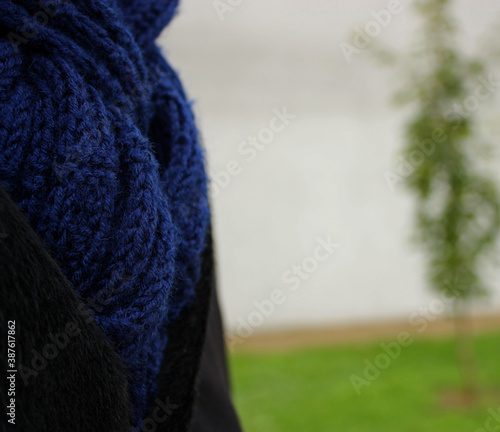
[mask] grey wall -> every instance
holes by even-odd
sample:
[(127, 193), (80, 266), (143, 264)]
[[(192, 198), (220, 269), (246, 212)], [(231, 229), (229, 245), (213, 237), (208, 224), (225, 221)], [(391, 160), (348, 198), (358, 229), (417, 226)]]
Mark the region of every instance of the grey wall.
[[(389, 106), (390, 95), (399, 83), (399, 77), (375, 66), (365, 49), (347, 60), (341, 49), (355, 26), (363, 27), (375, 18), (372, 14), (395, 4), (391, 1), (371, 0), (367, 1), (243, 0), (220, 18), (212, 1), (184, 0), (180, 13), (159, 40), (168, 58), (181, 75), (189, 94), (196, 101), (194, 106), (205, 143), (212, 182), (212, 197), (218, 258), (221, 300), (227, 326), (231, 331), (250, 319), (252, 330), (384, 319), (408, 319), (422, 307), (439, 306), (425, 284), (422, 256), (409, 243), (412, 202), (398, 184), (392, 189), (384, 177), (385, 172), (397, 172), (398, 162), (396, 151), (400, 144), (406, 111)], [(463, 44), (470, 50), (483, 50), (470, 42), (475, 38), (486, 40), (485, 31), (499, 15), (500, 3), (494, 0), (468, 1), (456, 2), (456, 13), (465, 29)], [(405, 46), (416, 23), (408, 1), (402, 1), (387, 26), (379, 26), (373, 41), (398, 47)], [(479, 107), (484, 118), (483, 133), (499, 141), (498, 109), (493, 96)], [(478, 305), (480, 311), (500, 310), (500, 285), (493, 283), (495, 289), (491, 300)], [(329, 256), (318, 250), (318, 238), (328, 238), (338, 245)], [(255, 302), (276, 300), (263, 319), (259, 319)], [(274, 111), (285, 108), (293, 116), (282, 129)], [(249, 137), (260, 133), (259, 150), (250, 151)], [(306, 267), (293, 283), (289, 278), (295, 264)], [(272, 138), (267, 130), (271, 123), (276, 130)], [(323, 261), (308, 259), (315, 251)], [(494, 283), (500, 274), (497, 270), (490, 276)]]

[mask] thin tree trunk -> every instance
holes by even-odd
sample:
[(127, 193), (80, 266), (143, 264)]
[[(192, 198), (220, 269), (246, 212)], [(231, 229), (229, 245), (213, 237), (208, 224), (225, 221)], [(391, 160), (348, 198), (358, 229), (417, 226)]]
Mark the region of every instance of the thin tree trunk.
[(475, 358), (475, 352), (473, 342), (471, 323), (469, 312), (469, 305), (467, 301), (456, 299), (453, 306), (453, 317), (456, 339), (456, 354), (459, 365), (462, 378), (462, 388), (464, 397), (464, 401), (468, 404), (472, 404), (477, 401), (479, 390), (479, 382), (477, 368)]

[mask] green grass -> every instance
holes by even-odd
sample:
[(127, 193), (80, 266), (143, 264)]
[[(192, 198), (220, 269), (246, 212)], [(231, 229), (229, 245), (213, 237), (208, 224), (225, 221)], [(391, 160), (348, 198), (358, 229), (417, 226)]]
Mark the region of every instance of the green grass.
[(238, 352), (231, 354), (230, 359), (234, 400), (245, 432), (423, 432), (486, 432), (485, 423), (489, 416), (488, 409), (492, 409), (499, 413), (499, 420), (489, 424), (493, 430), (500, 430), (500, 396), (492, 396), (500, 386), (500, 334), (479, 335), (475, 340), (476, 350), (482, 385), (489, 390), (489, 397), (473, 408), (446, 407), (440, 402), (442, 391), (460, 389), (460, 376), (454, 356), (454, 343), (452, 339), (434, 340), (416, 340), (411, 345), (402, 348), (401, 353), (379, 376), (361, 389), (361, 394), (357, 394), (350, 379), (352, 373), (362, 377), (366, 359), (372, 362), (383, 351), (378, 343), (362, 346), (353, 346), (307, 349), (281, 353), (252, 353)]

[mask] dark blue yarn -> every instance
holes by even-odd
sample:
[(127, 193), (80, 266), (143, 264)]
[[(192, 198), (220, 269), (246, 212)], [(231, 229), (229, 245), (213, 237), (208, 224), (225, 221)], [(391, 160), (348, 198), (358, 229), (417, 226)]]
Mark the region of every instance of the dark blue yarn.
[(200, 262), (209, 220), (204, 163), (192, 112), (177, 76), (162, 57), (153, 41), (175, 13), (177, 0), (84, 0), (0, 1), (0, 181), (13, 197), (79, 294), (94, 313), (96, 321), (117, 348), (130, 372), (130, 386), (135, 426), (140, 423), (155, 392), (156, 380), (167, 339), (168, 325), (193, 298), (195, 286), (200, 277)]

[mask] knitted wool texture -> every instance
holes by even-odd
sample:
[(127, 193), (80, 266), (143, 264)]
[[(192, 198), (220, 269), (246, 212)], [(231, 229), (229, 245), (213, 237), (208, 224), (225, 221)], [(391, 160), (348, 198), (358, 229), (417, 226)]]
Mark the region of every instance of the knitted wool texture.
[(200, 276), (200, 258), (209, 221), (203, 156), (190, 107), (177, 76), (161, 55), (154, 41), (174, 14), (177, 0), (16, 0), (0, 0), (0, 180), (24, 213), (86, 305), (95, 315), (95, 320), (116, 348), (128, 369), (135, 425), (139, 425), (155, 393), (155, 384), (167, 339), (168, 326), (195, 295), (194, 287)]

